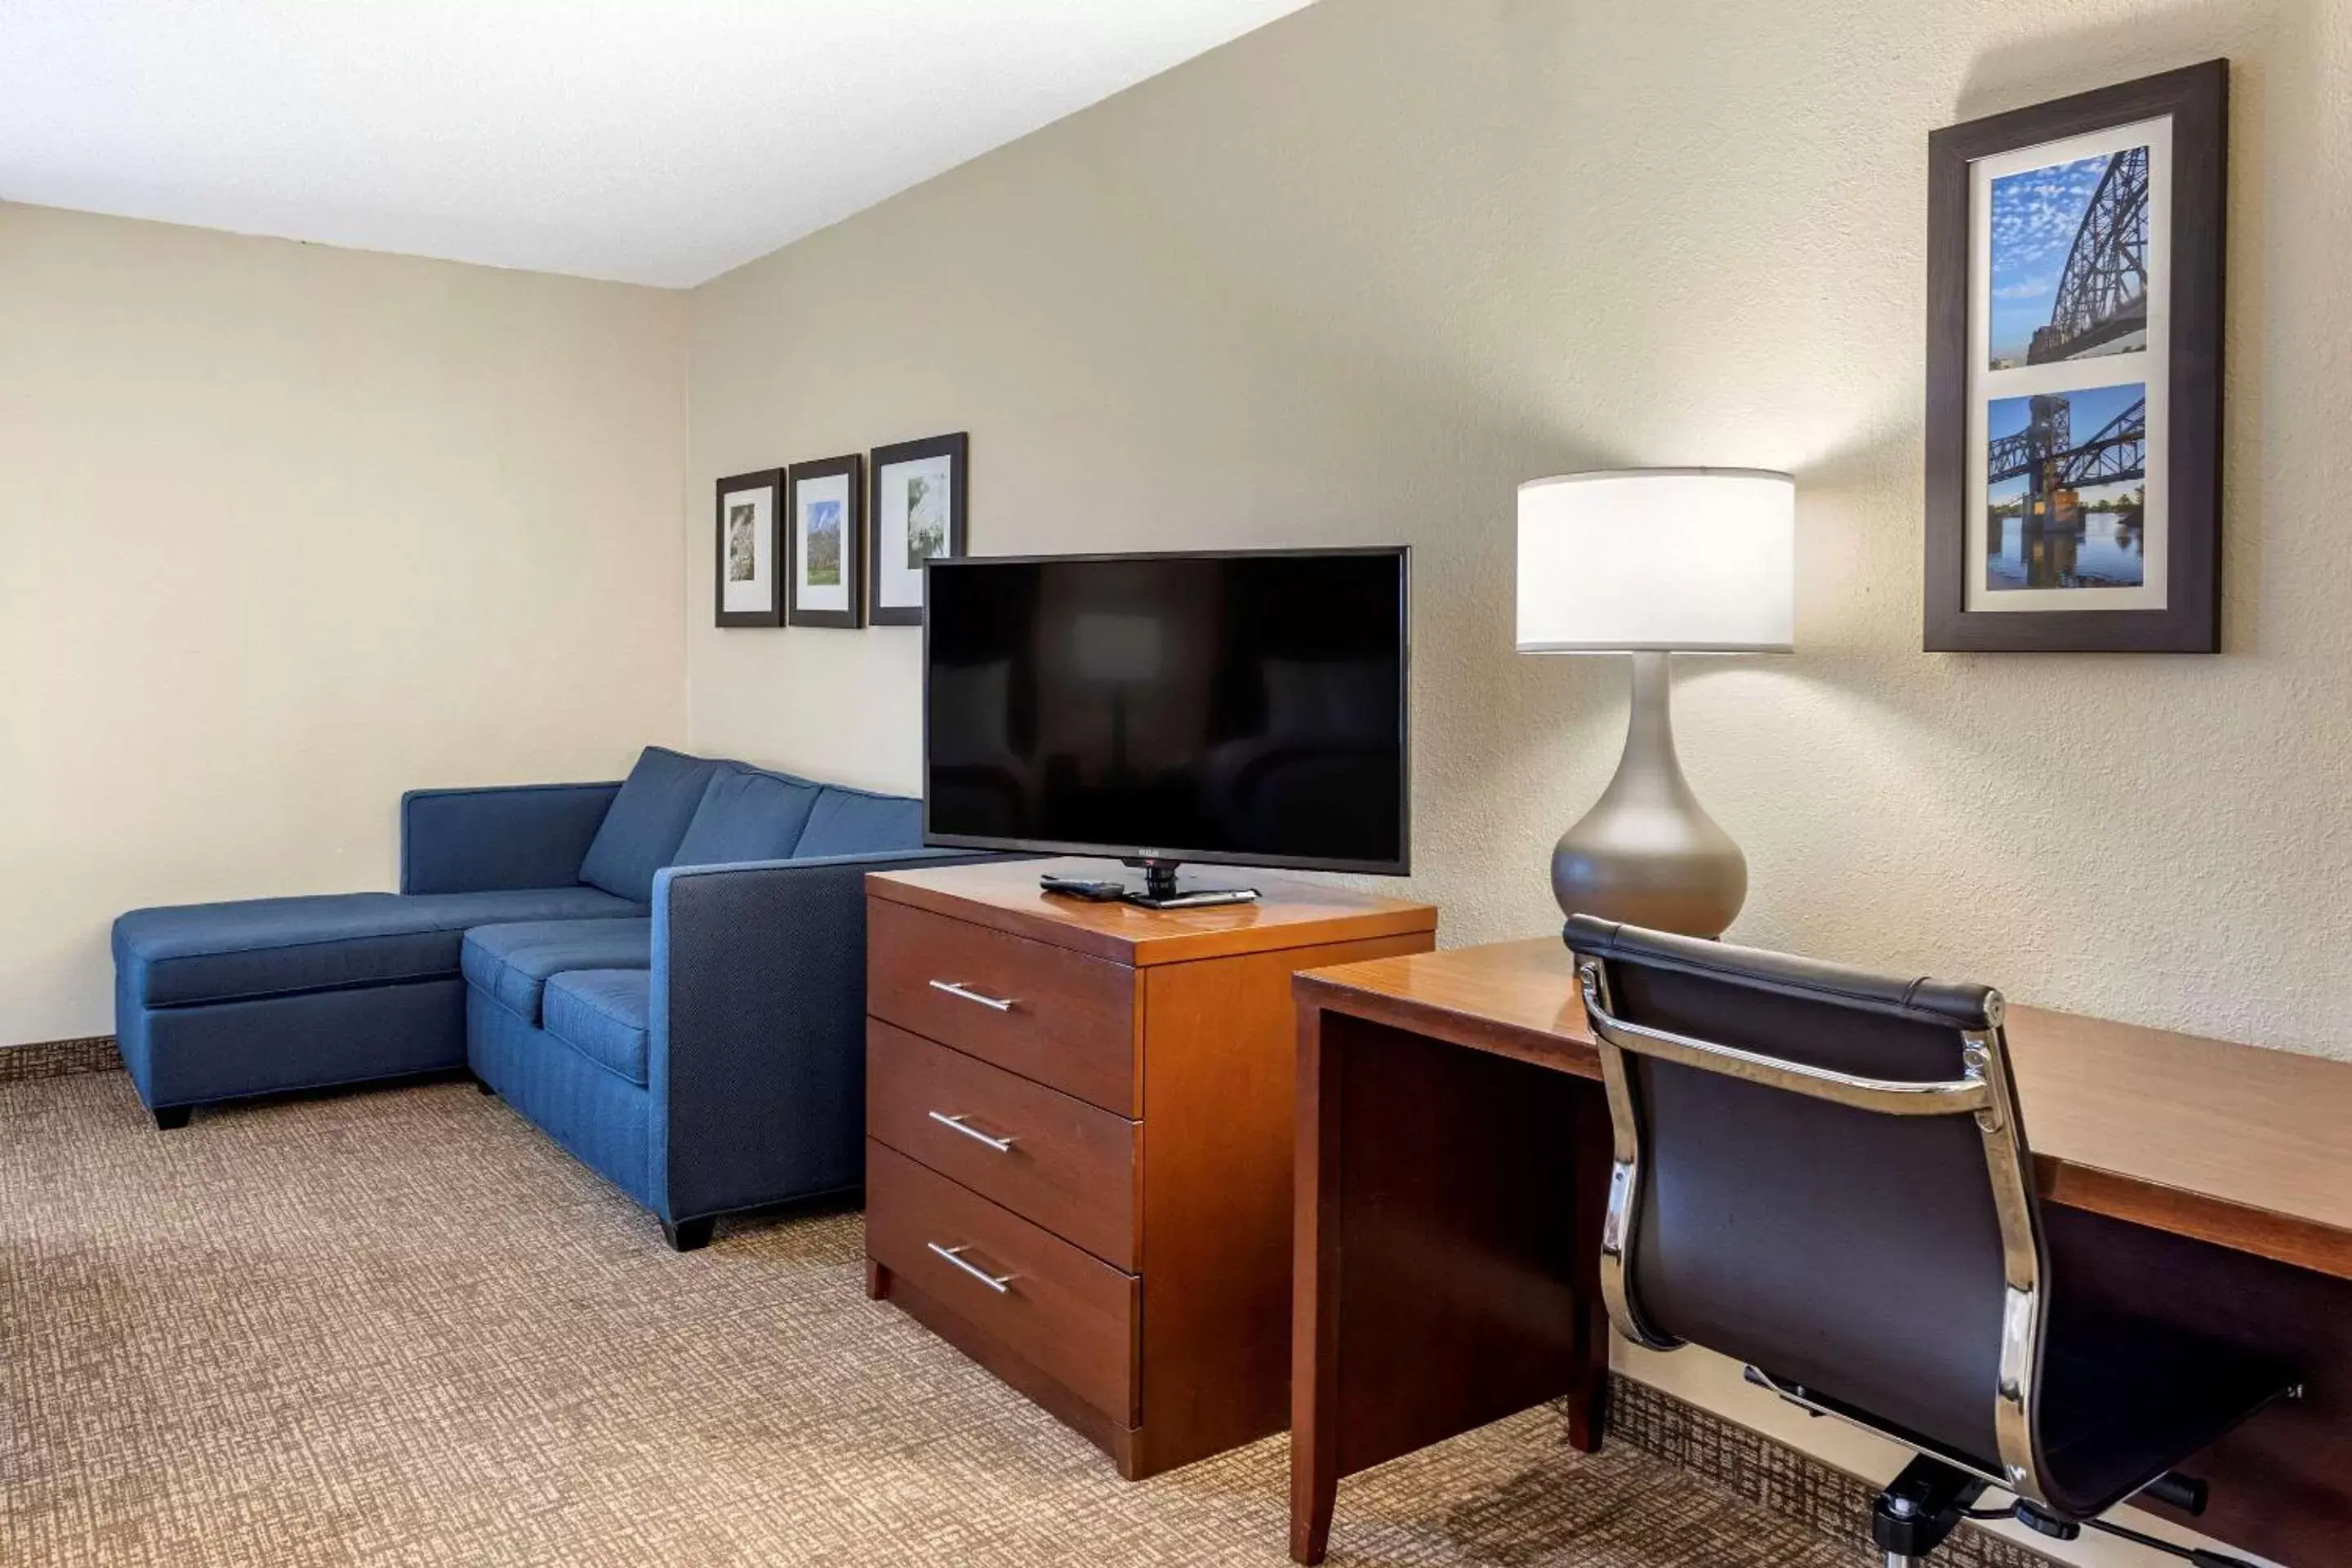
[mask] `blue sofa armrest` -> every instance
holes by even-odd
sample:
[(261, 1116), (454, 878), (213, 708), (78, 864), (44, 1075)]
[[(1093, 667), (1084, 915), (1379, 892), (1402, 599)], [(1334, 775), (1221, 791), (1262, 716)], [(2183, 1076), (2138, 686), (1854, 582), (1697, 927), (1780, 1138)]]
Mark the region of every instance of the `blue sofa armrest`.
[(862, 1184), (865, 1110), (866, 874), (876, 871), (1003, 859), (1003, 855), (950, 850), (914, 850), (783, 861), (665, 868), (656, 874), (653, 893), (652, 989), (647, 1082), (654, 1098), (652, 1167), (656, 1212), (672, 1222)]
[(401, 798), (400, 892), (414, 894), (468, 892), (572, 886), (578, 882), (582, 863), (621, 784), (616, 782), (408, 791)]

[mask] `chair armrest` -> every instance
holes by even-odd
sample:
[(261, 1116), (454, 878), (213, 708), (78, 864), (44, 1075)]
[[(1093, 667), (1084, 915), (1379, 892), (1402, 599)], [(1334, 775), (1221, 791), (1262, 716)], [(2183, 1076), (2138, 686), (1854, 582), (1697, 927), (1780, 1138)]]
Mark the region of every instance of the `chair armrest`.
[(409, 791), (401, 797), (400, 890), (404, 893), (446, 893), (571, 886), (578, 882), (581, 865), (620, 786), (617, 782)]
[(1003, 859), (999, 854), (949, 850), (913, 851), (662, 869), (653, 889), (652, 987), (648, 1079), (656, 1107), (651, 1157), (657, 1211), (673, 1221), (854, 1186), (863, 1183), (866, 979), (866, 877), (867, 872)]

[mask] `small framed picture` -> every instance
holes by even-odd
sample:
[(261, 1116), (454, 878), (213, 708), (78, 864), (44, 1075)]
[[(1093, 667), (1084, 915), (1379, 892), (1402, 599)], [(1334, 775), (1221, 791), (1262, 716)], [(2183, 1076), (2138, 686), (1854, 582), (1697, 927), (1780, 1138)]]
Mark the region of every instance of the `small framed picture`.
[(1931, 651), (2220, 651), (2223, 287), (2228, 62), (2218, 60), (1936, 132), (1930, 138), (1925, 648)]
[(920, 626), (924, 617), (924, 563), (929, 559), (959, 557), (966, 552), (967, 433), (958, 433), (877, 447), (870, 453), (871, 499), (869, 520), (872, 547), (868, 574), (869, 620), (877, 626)]
[(782, 473), (773, 468), (719, 479), (716, 489), (716, 551), (715, 625), (720, 627), (775, 627), (783, 624), (779, 536)]
[(789, 495), (787, 538), (788, 621), (792, 626), (856, 628), (864, 625), (863, 563), (865, 555), (862, 456), (854, 454), (792, 465), (787, 468)]

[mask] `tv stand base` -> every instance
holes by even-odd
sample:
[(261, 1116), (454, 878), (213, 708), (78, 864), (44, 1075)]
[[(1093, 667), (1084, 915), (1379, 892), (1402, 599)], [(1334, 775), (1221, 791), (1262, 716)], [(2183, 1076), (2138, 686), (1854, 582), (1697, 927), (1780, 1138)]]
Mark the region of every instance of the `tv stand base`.
[(1147, 890), (1129, 889), (1122, 895), (1123, 901), (1146, 909), (1166, 910), (1251, 903), (1258, 901), (1260, 894), (1256, 889), (1202, 889), (1174, 893), (1165, 898), (1154, 897)]
[(1122, 891), (1123, 901), (1154, 910), (1210, 907), (1254, 902), (1261, 897), (1255, 889), (1198, 889), (1189, 891), (1179, 891), (1176, 874), (1181, 862), (1172, 859), (1136, 858), (1123, 863), (1145, 871), (1145, 885), (1139, 891), (1131, 888)]

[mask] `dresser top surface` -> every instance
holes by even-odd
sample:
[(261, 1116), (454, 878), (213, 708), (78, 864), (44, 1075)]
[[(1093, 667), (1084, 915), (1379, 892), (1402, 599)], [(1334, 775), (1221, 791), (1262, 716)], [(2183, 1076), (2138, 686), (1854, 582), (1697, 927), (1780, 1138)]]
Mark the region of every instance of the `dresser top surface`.
[(1038, 883), (1044, 874), (1106, 879), (1108, 874), (1099, 860), (1057, 859), (1000, 862), (868, 874), (868, 895), (1137, 967), (1435, 930), (1438, 911), (1432, 905), (1319, 884), (1281, 879), (1244, 868), (1204, 867), (1188, 876), (1187, 884), (1256, 887), (1263, 896), (1255, 903), (1162, 910), (1045, 894)]

